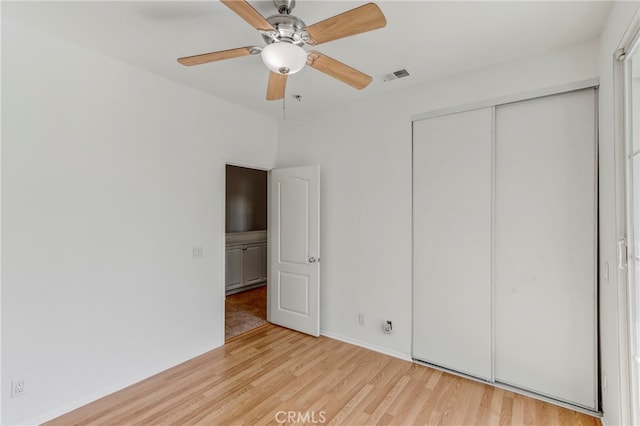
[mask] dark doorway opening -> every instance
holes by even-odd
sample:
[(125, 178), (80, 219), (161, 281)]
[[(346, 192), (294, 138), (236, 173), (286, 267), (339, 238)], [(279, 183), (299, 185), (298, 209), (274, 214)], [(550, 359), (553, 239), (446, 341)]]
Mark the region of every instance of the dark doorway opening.
[(267, 282), (267, 175), (266, 171), (231, 165), (226, 165), (226, 175), (225, 224), (226, 228), (225, 273), (225, 340), (229, 339), (263, 325), (267, 323), (266, 318), (267, 300), (266, 296)]

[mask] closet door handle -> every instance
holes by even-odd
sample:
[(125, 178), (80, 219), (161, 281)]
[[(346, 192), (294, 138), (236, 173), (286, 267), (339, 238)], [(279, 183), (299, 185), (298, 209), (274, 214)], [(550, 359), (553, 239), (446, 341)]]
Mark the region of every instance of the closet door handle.
[(314, 257), (310, 257), (308, 261), (310, 262), (308, 263), (316, 263), (317, 261), (318, 260)]

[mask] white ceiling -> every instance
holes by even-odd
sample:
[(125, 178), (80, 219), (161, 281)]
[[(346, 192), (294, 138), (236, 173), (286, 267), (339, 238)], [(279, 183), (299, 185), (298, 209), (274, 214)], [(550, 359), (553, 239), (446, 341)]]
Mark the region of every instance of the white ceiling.
[[(385, 28), (320, 45), (314, 48), (374, 77), (374, 82), (360, 92), (309, 67), (289, 77), (286, 99), (287, 116), (307, 113), (388, 91), (407, 88), (442, 76), (463, 72), (590, 40), (599, 36), (611, 6), (609, 1), (552, 1), (444, 2), (383, 0), (377, 2), (388, 20)], [(268, 72), (258, 56), (250, 56), (186, 68), (176, 62), (179, 57), (251, 45), (264, 45), (258, 32), (224, 5), (215, 0), (193, 2), (181, 1), (140, 1), (2, 2), (2, 16), (54, 33), (65, 39), (181, 83), (276, 117), (282, 116), (282, 101), (265, 101)], [(322, 1), (298, 0), (293, 13), (309, 25), (365, 3), (353, 1)], [(264, 17), (276, 13), (272, 1), (249, 1)], [(381, 76), (402, 68), (409, 69), (411, 76), (401, 80), (383, 82)], [(302, 103), (292, 99), (293, 94), (302, 95)]]

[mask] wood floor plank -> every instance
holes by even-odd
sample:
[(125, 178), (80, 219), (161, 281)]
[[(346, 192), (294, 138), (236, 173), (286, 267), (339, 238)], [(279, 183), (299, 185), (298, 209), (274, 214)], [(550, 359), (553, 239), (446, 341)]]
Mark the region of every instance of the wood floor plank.
[(396, 404), (397, 409), (393, 410), (394, 420), (390, 423), (393, 425), (401, 425), (414, 424), (418, 423), (418, 414), (422, 406), (422, 403), (425, 398), (424, 394), (420, 392), (421, 383), (417, 382), (415, 386), (406, 393), (409, 394), (405, 396), (403, 401), (399, 398), (397, 406)]
[(399, 395), (405, 388), (410, 379), (409, 376), (403, 375), (399, 379), (390, 390), (386, 393), (385, 397), (380, 404), (376, 409), (371, 415), (369, 419), (371, 424), (377, 424), (387, 416), (387, 412)]
[[(495, 424), (496, 420), (495, 419), (499, 418), (499, 412), (493, 407), (492, 403), (494, 395), (497, 389), (491, 386), (485, 386), (483, 390), (483, 394), (476, 411), (476, 417), (473, 423), (478, 425), (491, 424)], [(493, 416), (495, 418), (491, 420)]]
[(519, 424), (524, 424), (524, 397), (521, 395), (515, 395), (513, 399), (512, 413), (513, 421)]
[(525, 426), (531, 426), (536, 425), (535, 410), (535, 400), (528, 398), (524, 398), (524, 417), (522, 423)]
[(371, 415), (375, 412), (397, 381), (403, 374), (406, 367), (401, 360), (393, 359), (378, 373), (370, 383), (376, 385), (377, 393), (372, 394), (364, 411)]
[(416, 424), (493, 425), (601, 425), (597, 418), (430, 368), (404, 361), (325, 337), (315, 338), (273, 325), (269, 325), (231, 340), (221, 347), (50, 421), (47, 425), (232, 425), (236, 424), (271, 425), (298, 423), (344, 425), (412, 425)]
[(460, 424), (470, 425), (471, 424), (475, 424), (479, 417), (479, 413), (483, 404), (487, 390), (487, 386), (480, 383), (474, 383), (474, 386), (469, 386), (469, 391), (465, 392), (468, 396), (464, 398), (465, 403), (460, 403), (459, 407), (456, 411), (457, 414), (456, 419), (460, 419)]
[(420, 392), (424, 385), (426, 373), (433, 370), (421, 368), (417, 365), (413, 365), (407, 372), (410, 379), (406, 389), (398, 397), (395, 403), (389, 408), (388, 413), (393, 416), (392, 424), (412, 424), (415, 420), (421, 401), (424, 396), (424, 392)]
[[(346, 420), (351, 413), (358, 407), (363, 399), (374, 390), (374, 386), (370, 384), (366, 384), (362, 387), (361, 387), (357, 394), (346, 403), (341, 410), (337, 411), (337, 413), (331, 420), (329, 424), (335, 425), (346, 424)], [(316, 410), (321, 411), (321, 407), (314, 407)]]
[(513, 399), (514, 395), (510, 393), (506, 393), (503, 397), (499, 423), (501, 425), (518, 424), (513, 421), (512, 411), (513, 409)]

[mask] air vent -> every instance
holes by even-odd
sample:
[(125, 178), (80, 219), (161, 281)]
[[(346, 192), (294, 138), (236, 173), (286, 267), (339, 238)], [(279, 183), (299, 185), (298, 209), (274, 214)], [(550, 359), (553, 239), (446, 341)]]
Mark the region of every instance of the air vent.
[(382, 77), (385, 82), (396, 80), (400, 78), (406, 77), (410, 75), (410, 74), (406, 69), (402, 69), (393, 72)]

